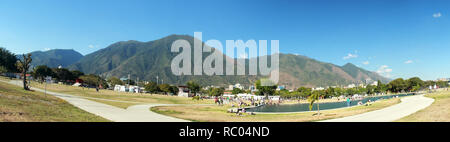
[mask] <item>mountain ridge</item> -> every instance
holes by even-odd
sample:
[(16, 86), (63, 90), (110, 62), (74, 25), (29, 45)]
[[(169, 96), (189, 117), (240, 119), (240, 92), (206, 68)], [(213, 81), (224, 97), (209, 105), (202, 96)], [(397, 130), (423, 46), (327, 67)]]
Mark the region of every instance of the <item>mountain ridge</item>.
[[(175, 34), (156, 40), (144, 42), (133, 40), (115, 42), (107, 47), (86, 55), (76, 62), (68, 66), (70, 69), (83, 71), (87, 74), (98, 74), (104, 77), (114, 76), (119, 77), (125, 77), (130, 73), (133, 79), (137, 79), (151, 81), (156, 81), (156, 76), (165, 83), (176, 84), (183, 84), (190, 80), (195, 80), (204, 85), (209, 85), (226, 86), (232, 84), (239, 83), (245, 85), (249, 85), (263, 76), (253, 76), (249, 75), (239, 76), (227, 76), (223, 75), (211, 76), (201, 75), (203, 76), (176, 76), (172, 74), (170, 66), (171, 60), (180, 53), (174, 53), (170, 52), (170, 48), (173, 41), (180, 39), (186, 40), (193, 46), (194, 37), (187, 35), (173, 35)], [(364, 83), (369, 79), (373, 81), (380, 80), (386, 83), (389, 79), (370, 71), (358, 67), (350, 63), (340, 66), (329, 63), (323, 62), (301, 55), (280, 53), (280, 85), (284, 85), (288, 88), (294, 88), (302, 86), (314, 87), (319, 86), (334, 86), (355, 83)], [(228, 63), (232, 58), (222, 54), (224, 58), (224, 70), (227, 61)], [(203, 59), (212, 53), (203, 52)], [(248, 59), (246, 59), (246, 72), (248, 72)]]

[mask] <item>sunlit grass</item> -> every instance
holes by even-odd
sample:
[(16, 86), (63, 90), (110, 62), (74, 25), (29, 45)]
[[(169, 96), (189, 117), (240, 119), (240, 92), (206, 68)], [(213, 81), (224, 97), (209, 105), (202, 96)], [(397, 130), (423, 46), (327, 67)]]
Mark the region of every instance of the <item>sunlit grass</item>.
[(428, 107), (415, 113), (405, 117), (398, 120), (396, 121), (403, 122), (439, 122), (444, 121), (449, 122), (450, 120), (450, 91), (446, 89), (441, 91), (425, 95), (426, 97), (430, 97), (436, 100)]
[(0, 82), (0, 121), (11, 121), (15, 122), (17, 121), (26, 122), (30, 121), (61, 122), (85, 122), (96, 121), (94, 122), (110, 121), (103, 118), (87, 112), (76, 107), (63, 100), (50, 95), (44, 95), (44, 93), (37, 92), (33, 91), (27, 91), (23, 90), (23, 88), (13, 85), (2, 82)]

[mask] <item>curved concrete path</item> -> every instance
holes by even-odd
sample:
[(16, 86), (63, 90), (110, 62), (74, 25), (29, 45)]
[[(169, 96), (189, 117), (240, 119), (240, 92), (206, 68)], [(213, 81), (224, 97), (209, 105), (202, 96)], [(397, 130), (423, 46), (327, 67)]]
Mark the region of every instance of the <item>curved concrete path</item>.
[[(126, 109), (124, 109), (109, 105), (89, 100), (83, 97), (66, 94), (62, 93), (58, 93), (49, 91), (45, 91), (49, 94), (62, 99), (79, 108), (86, 111), (112, 121), (119, 122), (187, 122), (189, 121), (163, 115), (150, 111), (150, 107), (159, 106), (167, 106), (170, 104), (147, 104), (137, 105), (131, 106)], [(7, 83), (22, 86), (21, 84), (14, 80), (5, 83)], [(36, 91), (43, 92), (44, 90), (37, 88), (31, 88)], [(100, 99), (103, 100), (109, 100), (107, 99)], [(116, 101), (115, 99), (111, 101)]]
[(430, 105), (434, 102), (434, 99), (426, 97), (423, 96), (425, 95), (416, 95), (412, 96), (404, 97), (401, 99), (401, 103), (385, 108), (352, 116), (322, 121), (319, 122), (389, 122), (394, 121), (414, 113), (429, 106)]

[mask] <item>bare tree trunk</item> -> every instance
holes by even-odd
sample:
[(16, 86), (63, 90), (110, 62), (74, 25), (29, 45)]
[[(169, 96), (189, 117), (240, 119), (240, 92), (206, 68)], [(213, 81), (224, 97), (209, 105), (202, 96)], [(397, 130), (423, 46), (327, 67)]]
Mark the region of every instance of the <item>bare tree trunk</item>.
[(27, 87), (26, 76), (26, 72), (23, 72), (23, 86), (25, 90), (29, 90), (28, 85)]

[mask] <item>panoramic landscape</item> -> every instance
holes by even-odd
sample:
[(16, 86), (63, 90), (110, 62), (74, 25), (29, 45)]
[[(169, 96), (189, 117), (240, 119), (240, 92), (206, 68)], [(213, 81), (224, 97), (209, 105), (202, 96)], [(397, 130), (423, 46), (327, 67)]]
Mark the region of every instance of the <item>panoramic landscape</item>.
[[(450, 98), (449, 33), (448, 2), (436, 3), (424, 1), (390, 2), (373, 1), (361, 2), (347, 1), (343, 2), (329, 1), (325, 6), (319, 2), (261, 1), (257, 4), (253, 1), (245, 1), (238, 4), (222, 1), (207, 3), (200, 1), (183, 4), (159, 1), (131, 1), (125, 4), (115, 1), (102, 5), (104, 1), (89, 2), (85, 1), (34, 1), (22, 7), (23, 2), (9, 1), (0, 3), (0, 41), (0, 122), (450, 122)], [(164, 7), (178, 10), (168, 12)]]

